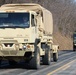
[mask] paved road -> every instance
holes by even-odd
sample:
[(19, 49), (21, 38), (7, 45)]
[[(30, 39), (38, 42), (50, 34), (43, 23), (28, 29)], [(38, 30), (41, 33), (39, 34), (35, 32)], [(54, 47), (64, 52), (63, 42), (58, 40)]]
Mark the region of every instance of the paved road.
[(9, 62), (2, 62), (2, 64), (0, 70), (0, 75), (76, 75), (76, 52), (71, 51), (73, 50), (67, 50), (69, 51), (63, 50), (65, 51), (59, 51), (59, 58), (58, 62), (52, 62), (54, 61), (49, 62), (52, 64), (50, 66), (46, 65), (42, 65), (42, 63), (40, 69), (37, 70), (29, 69), (27, 63), (25, 66), (24, 62), (14, 66), (11, 66), (7, 63)]

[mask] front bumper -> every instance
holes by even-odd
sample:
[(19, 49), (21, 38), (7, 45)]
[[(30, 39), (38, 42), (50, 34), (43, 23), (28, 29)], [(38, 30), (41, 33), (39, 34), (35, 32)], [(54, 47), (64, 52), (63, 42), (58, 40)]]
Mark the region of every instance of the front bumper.
[(18, 50), (0, 50), (0, 55), (1, 57), (12, 56), (21, 56), (21, 57), (25, 56), (25, 53), (32, 53), (33, 55), (33, 50), (20, 50), (22, 51)]
[(11, 51), (7, 50), (0, 50), (0, 56), (3, 56), (1, 57), (6, 56), (24, 56), (24, 55), (26, 51), (22, 51), (10, 50)]
[[(26, 52), (30, 52), (33, 53), (34, 51), (34, 46), (30, 45), (30, 48), (28, 44), (17, 43), (19, 42), (16, 40), (3, 40), (1, 41), (0, 42), (0, 56), (24, 56)], [(26, 48), (26, 46), (27, 46), (27, 47)], [(24, 47), (25, 47), (25, 48), (24, 49)]]

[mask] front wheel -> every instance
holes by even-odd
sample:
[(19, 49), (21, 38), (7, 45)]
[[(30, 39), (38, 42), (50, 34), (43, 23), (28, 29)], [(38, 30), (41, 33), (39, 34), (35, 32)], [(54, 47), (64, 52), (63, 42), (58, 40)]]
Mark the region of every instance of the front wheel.
[(76, 47), (74, 45), (73, 50), (74, 51), (76, 51)]
[(30, 67), (34, 69), (38, 69), (40, 66), (40, 57), (39, 48), (37, 46), (34, 54), (34, 56), (30, 61)]
[(76, 51), (74, 48), (73, 47), (73, 51)]
[(2, 60), (0, 60), (0, 66), (1, 68), (1, 64)]

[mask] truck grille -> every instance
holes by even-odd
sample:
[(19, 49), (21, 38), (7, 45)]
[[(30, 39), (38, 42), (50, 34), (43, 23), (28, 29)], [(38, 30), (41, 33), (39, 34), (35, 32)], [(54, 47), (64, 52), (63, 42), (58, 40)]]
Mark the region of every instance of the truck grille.
[(9, 55), (9, 52), (7, 51), (0, 51), (5, 55)]
[(4, 46), (7, 47), (12, 47), (13, 45), (13, 43), (4, 43)]
[(16, 55), (17, 53), (17, 51), (12, 51), (14, 50), (10, 51), (3, 51), (5, 50), (1, 51), (3, 54), (4, 55)]

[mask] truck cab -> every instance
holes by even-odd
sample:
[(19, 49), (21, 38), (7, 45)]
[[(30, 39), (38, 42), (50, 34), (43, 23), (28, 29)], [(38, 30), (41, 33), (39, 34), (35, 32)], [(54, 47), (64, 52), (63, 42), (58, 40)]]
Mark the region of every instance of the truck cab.
[[(19, 54), (18, 52), (16, 53), (14, 52), (13, 55), (11, 51), (10, 53), (9, 50), (10, 48), (10, 51), (14, 50), (15, 51), (19, 50), (24, 50), (25, 46), (27, 47), (27, 45), (31, 46), (28, 44), (33, 43), (34, 43), (36, 38), (37, 38), (37, 31), (34, 17), (34, 13), (30, 12), (13, 12), (15, 13), (11, 12), (1, 12), (0, 15), (0, 48), (1, 52), (0, 56), (3, 56), (1, 55), (6, 56), (15, 56), (15, 55), (19, 56), (23, 56), (25, 54)], [(8, 52), (7, 53), (3, 51), (7, 51), (8, 48)]]

